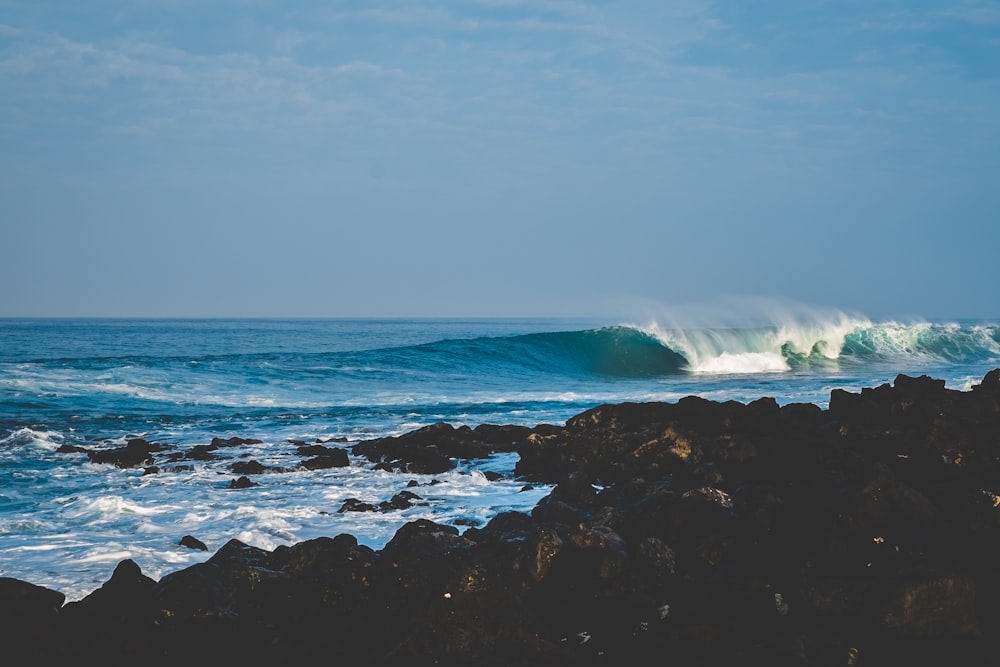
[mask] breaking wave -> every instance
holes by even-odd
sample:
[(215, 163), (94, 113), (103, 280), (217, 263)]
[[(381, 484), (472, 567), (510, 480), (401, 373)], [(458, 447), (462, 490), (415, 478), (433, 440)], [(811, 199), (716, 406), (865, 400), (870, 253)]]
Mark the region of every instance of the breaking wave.
[[(463, 342), (477, 346), (477, 352), (495, 359), (498, 355), (520, 363), (589, 372), (603, 375), (637, 377), (688, 373), (711, 374), (746, 374), (833, 369), (842, 364), (890, 363), (905, 367), (909, 362), (990, 363), (1000, 362), (1000, 326), (990, 325), (876, 323), (844, 316), (823, 323), (789, 324), (743, 328), (666, 329), (654, 324), (646, 327), (618, 326), (586, 331), (536, 334), (500, 339), (483, 339)], [(434, 345), (444, 348), (454, 347), (458, 341), (443, 341)]]

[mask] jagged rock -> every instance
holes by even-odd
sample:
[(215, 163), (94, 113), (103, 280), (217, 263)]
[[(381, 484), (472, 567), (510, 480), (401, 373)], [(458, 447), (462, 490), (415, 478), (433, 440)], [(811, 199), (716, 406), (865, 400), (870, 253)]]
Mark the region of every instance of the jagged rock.
[(212, 452), (218, 449), (218, 446), (212, 445), (196, 445), (189, 450), (186, 456), (187, 459), (206, 461), (215, 459), (216, 457)]
[(514, 451), (530, 431), (524, 427), (506, 427), (483, 425), (474, 430), (466, 426), (456, 428), (446, 423), (437, 423), (400, 436), (362, 442), (352, 448), (352, 454), (364, 456), (372, 463), (389, 465), (388, 469), (424, 474), (435, 474), (448, 471), (456, 466), (451, 459), (478, 459), (485, 458), (498, 451)]
[(232, 480), (229, 486), (230, 489), (244, 489), (254, 487), (259, 485), (255, 482), (254, 482), (245, 476), (242, 476), (237, 479)]
[(263, 444), (262, 440), (251, 438), (242, 438), (236, 436), (224, 439), (216, 437), (212, 439), (209, 446), (213, 448), (222, 448), (235, 447), (248, 445)]
[(239, 461), (235, 462), (230, 466), (233, 473), (241, 475), (253, 475), (278, 472), (286, 472), (283, 468), (264, 465), (255, 460)]
[(373, 504), (364, 502), (356, 498), (346, 498), (338, 512), (338, 513), (353, 512), (373, 512), (379, 509)]
[(67, 604), (62, 614), (69, 622), (76, 623), (78, 628), (88, 634), (98, 627), (119, 624), (134, 629), (143, 626), (148, 616), (152, 599), (153, 588), (156, 582), (143, 574), (137, 563), (130, 559), (125, 559), (117, 565), (110, 579), (99, 588), (81, 600)]
[(61, 608), (65, 601), (65, 595), (56, 591), (8, 577), (0, 577), (0, 617), (9, 620), (21, 614), (42, 612), (47, 615)]
[(404, 472), (418, 474), (438, 474), (454, 469), (457, 464), (443, 454), (433, 444), (424, 447), (412, 448), (405, 452), (405, 459), (382, 460), (373, 466), (373, 470), (384, 470), (390, 472)]
[(86, 453), (92, 463), (111, 464), (121, 468), (131, 468), (149, 465), (154, 461), (152, 453), (161, 451), (162, 447), (155, 443), (151, 443), (141, 438), (129, 439), (125, 447), (106, 450), (87, 450)]
[(380, 510), (383, 511), (399, 510), (408, 508), (414, 506), (414, 500), (421, 500), (420, 495), (404, 490), (395, 495), (388, 501), (383, 501), (380, 505)]
[(178, 544), (185, 547), (196, 550), (207, 551), (208, 547), (201, 541), (190, 535), (186, 535), (180, 539)]
[[(312, 458), (302, 462), (301, 466), (310, 470), (327, 469), (337, 467), (348, 467), (350, 463), (348, 455), (346, 451), (342, 449), (330, 448), (323, 448), (327, 450)], [(302, 448), (299, 449), (301, 454)]]
[[(361, 449), (377, 466), (406, 471), (428, 453), (451, 463), (452, 447), (491, 447), (490, 440), (517, 442), (522, 456), (517, 473), (556, 487), (529, 514), (503, 511), (483, 526), (459, 529), (424, 520), (406, 523), (380, 552), (360, 546), (352, 536), (318, 539), (269, 552), (232, 540), (207, 561), (151, 581), (130, 561), (123, 561), (105, 587), (57, 611), (62, 596), (0, 578), (0, 627), (8, 628), (2, 658), (15, 664), (176, 664), (196, 654), (198, 661), (285, 665), (330, 661), (347, 664), (672, 664), (927, 664), (996, 665), (1000, 649), (1000, 400), (1000, 371), (993, 371), (969, 393), (949, 390), (936, 380), (898, 376), (892, 384), (853, 393), (833, 391), (829, 410), (762, 399), (746, 405), (686, 398), (673, 404), (624, 404), (587, 410), (560, 427), (468, 430), (437, 426)], [(404, 491), (378, 505), (347, 498), (341, 512), (404, 509), (420, 497)], [(22, 594), (36, 602), (19, 607)]]

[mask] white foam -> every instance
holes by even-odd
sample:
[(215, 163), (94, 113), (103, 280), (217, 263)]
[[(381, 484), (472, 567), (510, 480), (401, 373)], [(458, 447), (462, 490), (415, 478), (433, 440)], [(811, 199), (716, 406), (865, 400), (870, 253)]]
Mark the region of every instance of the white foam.
[(47, 431), (37, 431), (27, 427), (18, 429), (0, 440), (0, 451), (8, 449), (13, 450), (32, 448), (53, 451), (60, 447), (61, 443), (55, 441), (63, 439), (63, 435), (57, 432)]
[(762, 352), (753, 352), (738, 354), (724, 352), (717, 356), (708, 358), (692, 368), (692, 372), (711, 374), (740, 373), (750, 374), (754, 373), (783, 372), (791, 369), (782, 355), (778, 354)]
[[(509, 453), (438, 475), (407, 475), (371, 470), (358, 462), (346, 468), (255, 475), (258, 487), (230, 491), (232, 456), (195, 464), (195, 471), (142, 476), (139, 471), (81, 462), (74, 457), (53, 457), (51, 473), (41, 481), (49, 486), (29, 521), (7, 520), (0, 524), (0, 573), (60, 590), (72, 601), (84, 597), (107, 580), (117, 562), (128, 557), (136, 561), (146, 575), (154, 578), (206, 559), (232, 537), (266, 550), (318, 537), (350, 533), (369, 546), (380, 549), (405, 522), (423, 518), (449, 524), (460, 519), (482, 523), (504, 509), (530, 510), (549, 489), (544, 485), (520, 494), (523, 483), (510, 479), (488, 482), (480, 470), (488, 469), (510, 474), (518, 456)], [(421, 496), (423, 505), (389, 512), (337, 513), (347, 498), (353, 497), (375, 504), (386, 501), (405, 488)], [(253, 446), (253, 457), (267, 465), (289, 467), (288, 447)], [(208, 544), (209, 552), (190, 550), (176, 544), (187, 533)], [(406, 486), (413, 479), (419, 486)]]
[(86, 555), (79, 556), (77, 562), (81, 564), (91, 564), (118, 563), (123, 560), (132, 558), (133, 554), (132, 551), (126, 550), (98, 551), (95, 550)]
[(785, 352), (807, 356), (817, 354), (828, 359), (837, 359), (841, 354), (846, 337), (854, 331), (870, 326), (870, 320), (842, 312), (765, 302), (757, 304), (752, 324), (740, 323), (730, 312), (724, 317), (719, 313), (699, 311), (700, 323), (689, 315), (667, 314), (635, 328), (655, 337), (663, 344), (683, 356), (691, 372), (711, 374), (733, 373), (747, 374), (791, 371)]

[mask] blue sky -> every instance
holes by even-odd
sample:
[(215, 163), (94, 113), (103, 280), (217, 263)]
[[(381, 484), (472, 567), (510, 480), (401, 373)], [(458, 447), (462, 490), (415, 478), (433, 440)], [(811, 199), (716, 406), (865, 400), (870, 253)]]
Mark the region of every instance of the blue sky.
[(737, 294), (774, 297), (862, 312), (871, 316), (1000, 317), (996, 266), (1000, 240), (1000, 1), (603, 2), (494, 0), (438, 2), (310, 2), (146, 0), (0, 1), (0, 316), (626, 316), (641, 304), (692, 304)]

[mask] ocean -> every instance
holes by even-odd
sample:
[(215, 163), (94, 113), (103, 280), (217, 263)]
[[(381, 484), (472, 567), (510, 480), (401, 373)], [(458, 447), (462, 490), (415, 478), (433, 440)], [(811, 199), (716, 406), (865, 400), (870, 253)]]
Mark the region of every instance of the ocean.
[[(673, 401), (688, 395), (745, 402), (769, 395), (780, 403), (811, 402), (825, 407), (833, 388), (854, 391), (892, 381), (898, 373), (939, 377), (952, 389), (967, 390), (1000, 363), (1000, 324), (988, 321), (875, 321), (834, 311), (800, 313), (762, 318), (740, 325), (656, 319), (635, 322), (567, 319), (244, 320), (0, 319), (0, 575), (47, 586), (78, 600), (108, 580), (117, 562), (130, 557), (153, 578), (204, 560), (231, 538), (264, 548), (347, 532), (378, 549), (406, 522), (422, 517), (457, 526), (481, 525), (505, 509), (527, 511), (550, 490), (542, 484), (529, 487), (512, 476), (516, 453), (461, 464), (452, 472), (431, 476), (374, 471), (364, 458), (352, 457), (350, 467), (311, 471), (300, 468), (294, 440), (347, 448), (359, 441), (403, 433), (438, 421), (457, 425), (562, 423), (573, 415), (604, 402)], [(234, 436), (261, 442), (217, 451), (214, 461), (180, 459), (181, 470), (152, 474), (90, 462), (86, 454), (55, 451), (66, 444), (95, 449), (120, 447), (136, 436), (163, 445), (166, 454)], [(386, 512), (337, 512), (348, 497), (378, 504), (408, 487), (424, 504)], [(255, 475), (256, 487), (231, 490), (232, 464), (243, 459), (285, 470)], [(177, 544), (187, 534), (202, 540), (210, 551), (196, 551)]]

